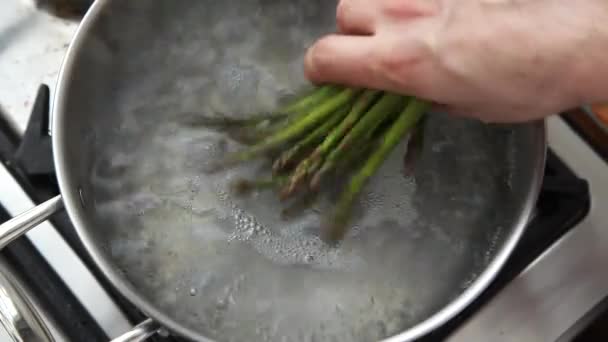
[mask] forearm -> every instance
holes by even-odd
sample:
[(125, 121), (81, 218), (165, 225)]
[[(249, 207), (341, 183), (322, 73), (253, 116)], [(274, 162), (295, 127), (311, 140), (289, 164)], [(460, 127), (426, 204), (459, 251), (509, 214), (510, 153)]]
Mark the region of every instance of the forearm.
[(570, 15), (576, 17), (571, 20), (572, 28), (578, 32), (572, 43), (573, 57), (569, 62), (569, 68), (566, 72), (568, 76), (565, 80), (577, 106), (588, 104), (608, 103), (608, 1), (602, 0), (589, 0), (577, 2), (565, 1), (560, 0), (564, 7), (572, 7), (581, 6), (580, 13), (574, 10)]
[(608, 103), (608, 0), (582, 0), (578, 1), (562, 0), (529, 0), (531, 1), (512, 2), (509, 12), (511, 20), (502, 21), (499, 25), (506, 25), (511, 33), (497, 32), (498, 36), (509, 37), (518, 42), (506, 45), (523, 50), (515, 53), (522, 64), (528, 64), (532, 68), (525, 68), (529, 76), (527, 82), (531, 84), (537, 83), (537, 92), (544, 95), (545, 99), (537, 98), (539, 102), (544, 101), (561, 103), (566, 107), (576, 107), (592, 103)]

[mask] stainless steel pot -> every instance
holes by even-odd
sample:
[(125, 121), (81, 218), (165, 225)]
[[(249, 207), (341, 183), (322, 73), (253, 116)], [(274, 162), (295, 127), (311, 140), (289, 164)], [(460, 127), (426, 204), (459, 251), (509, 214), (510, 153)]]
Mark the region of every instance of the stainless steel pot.
[[(491, 125), (431, 112), (425, 125), (425, 141), (411, 177), (401, 175), (404, 144), (394, 153), (367, 188), (352, 232), (337, 249), (321, 244), (317, 236), (318, 216), (313, 210), (294, 222), (282, 222), (275, 216), (278, 206), (272, 195), (260, 193), (252, 199), (234, 199), (225, 189), (230, 178), (255, 171), (249, 166), (217, 176), (204, 175), (202, 165), (235, 145), (212, 132), (186, 125), (184, 117), (213, 110), (235, 113), (254, 112), (274, 107), (284, 96), (308, 86), (301, 72), (303, 52), (313, 40), (334, 29), (335, 3), (321, 0), (239, 1), (168, 0), (140, 1), (97, 0), (85, 16), (68, 51), (59, 78), (53, 109), (52, 134), (55, 164), (61, 195), (0, 226), (3, 246), (64, 206), (88, 252), (117, 289), (157, 323), (181, 336), (198, 341), (304, 339), (410, 341), (429, 333), (463, 310), (489, 285), (514, 249), (529, 219), (542, 181), (546, 144), (544, 122), (515, 125)], [(157, 328), (150, 320), (133, 335), (140, 339)]]

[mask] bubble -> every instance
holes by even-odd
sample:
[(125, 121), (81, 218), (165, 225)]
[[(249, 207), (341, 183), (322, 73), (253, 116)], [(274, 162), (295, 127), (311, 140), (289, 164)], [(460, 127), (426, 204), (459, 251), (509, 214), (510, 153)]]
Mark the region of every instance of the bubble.
[(216, 305), (215, 306), (217, 309), (222, 310), (226, 308), (228, 304), (227, 300), (225, 298), (221, 298), (216, 301)]

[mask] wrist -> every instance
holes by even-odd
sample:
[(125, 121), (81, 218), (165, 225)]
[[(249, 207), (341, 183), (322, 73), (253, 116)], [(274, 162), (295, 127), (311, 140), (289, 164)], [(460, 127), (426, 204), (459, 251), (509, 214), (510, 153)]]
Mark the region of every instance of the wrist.
[[(572, 97), (572, 106), (580, 106), (589, 104), (608, 103), (608, 27), (604, 24), (608, 22), (608, 2), (601, 0), (592, 0), (579, 3), (586, 9), (578, 15), (572, 27), (582, 30), (576, 34), (576, 41), (572, 43), (571, 49), (575, 49), (573, 57), (568, 64), (569, 76), (564, 80)], [(571, 2), (569, 6), (574, 6)]]

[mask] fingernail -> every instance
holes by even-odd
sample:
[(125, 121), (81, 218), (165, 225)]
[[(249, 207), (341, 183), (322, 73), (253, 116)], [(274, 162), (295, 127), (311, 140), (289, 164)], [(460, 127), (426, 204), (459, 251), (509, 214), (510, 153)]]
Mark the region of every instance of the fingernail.
[(305, 68), (305, 75), (309, 80), (313, 80), (315, 77), (315, 68), (313, 64), (313, 56), (315, 45), (312, 45), (308, 50), (305, 56), (304, 66)]

